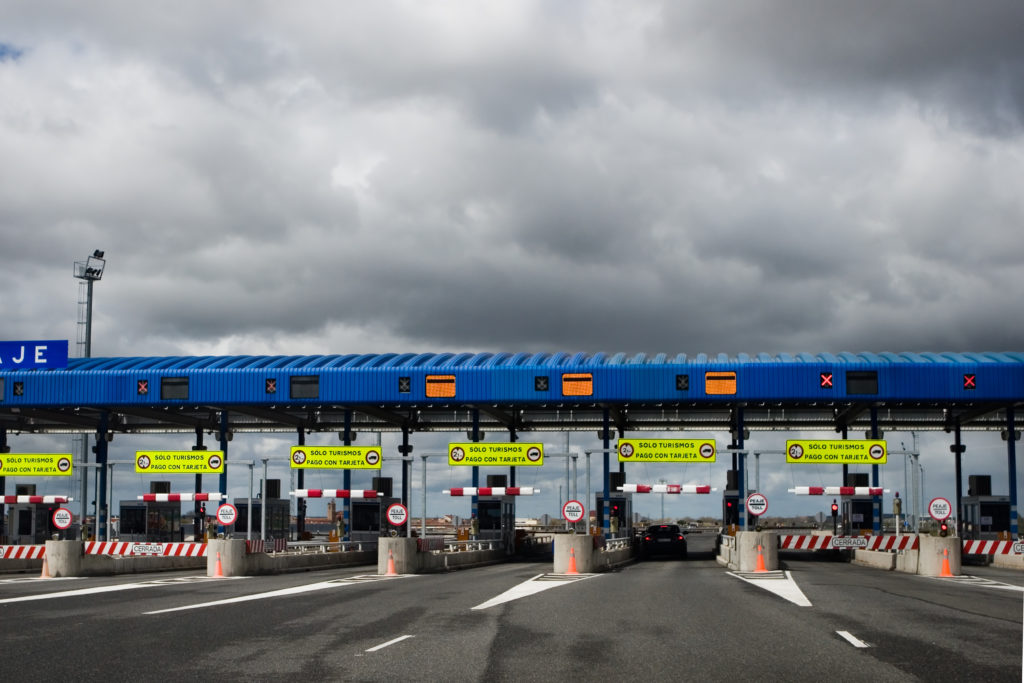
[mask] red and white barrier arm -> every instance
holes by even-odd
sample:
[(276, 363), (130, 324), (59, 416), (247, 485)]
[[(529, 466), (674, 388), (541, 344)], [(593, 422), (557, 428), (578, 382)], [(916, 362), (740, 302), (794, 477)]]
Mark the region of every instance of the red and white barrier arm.
[(45, 545), (10, 545), (6, 546), (0, 546), (0, 559), (42, 559), (45, 555)]
[(864, 495), (878, 496), (889, 492), (889, 489), (885, 489), (880, 487), (860, 487), (838, 486), (819, 487), (811, 486), (802, 486), (788, 489), (789, 492), (799, 495), (826, 495), (841, 496)]
[(355, 500), (358, 499), (372, 499), (381, 497), (379, 492), (375, 490), (367, 490), (325, 489), (298, 489), (288, 493), (297, 498), (346, 498)]
[(0, 497), (0, 501), (4, 504), (22, 504), (26, 503), (45, 504), (59, 504), (73, 502), (73, 498), (65, 496), (46, 495), (42, 496), (38, 495), (5, 495)]
[(962, 553), (970, 555), (1020, 554), (1024, 553), (1024, 543), (1011, 541), (994, 541), (972, 540), (964, 540), (962, 543)]
[(628, 493), (654, 493), (677, 494), (707, 494), (718, 490), (708, 485), (690, 485), (668, 484), (642, 485), (640, 484), (625, 484), (617, 490)]
[(182, 502), (205, 501), (219, 501), (227, 497), (219, 493), (151, 493), (137, 496), (137, 499), (146, 502)]
[(462, 496), (503, 496), (507, 495), (512, 496), (526, 496), (540, 493), (539, 489), (532, 487), (463, 487), (443, 490), (443, 494), (455, 497)]

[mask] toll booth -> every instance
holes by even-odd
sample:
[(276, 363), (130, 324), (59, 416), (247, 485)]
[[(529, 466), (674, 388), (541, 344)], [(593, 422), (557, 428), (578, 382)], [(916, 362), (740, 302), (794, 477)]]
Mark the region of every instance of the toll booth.
[[(252, 499), (252, 533), (254, 537), (262, 534), (262, 522), (264, 503), (266, 504), (267, 539), (285, 539), (289, 538), (291, 517), (289, 499), (280, 498), (281, 486), (281, 479), (266, 479), (264, 486), (266, 493), (266, 500), (259, 498)], [(230, 531), (234, 535), (244, 535), (249, 533), (248, 521), (249, 517), (249, 498), (236, 498), (233, 503), (238, 512), (238, 516)], [(206, 516), (214, 516), (215, 510), (207, 509)]]
[(977, 496), (966, 496), (961, 499), (963, 510), (963, 538), (974, 540), (996, 540), (1001, 532), (1010, 532), (1010, 507), (1009, 496)]
[(411, 519), (401, 526), (394, 526), (386, 519), (386, 512), (389, 506), (402, 501), (392, 495), (392, 477), (373, 477), (372, 482), (372, 490), (377, 491), (378, 497), (372, 500), (350, 500), (351, 512), (349, 523), (348, 536), (351, 541), (358, 542), (375, 542), (382, 536), (406, 536), (407, 532), (406, 524), (410, 523)]
[[(619, 537), (631, 535), (631, 521), (633, 516), (632, 507), (632, 493), (615, 492), (609, 496), (609, 511), (610, 517), (617, 517), (619, 525)], [(596, 528), (602, 533), (604, 527), (603, 502), (603, 494), (597, 493), (595, 497)]]
[(62, 505), (54, 503), (19, 503), (8, 505), (7, 527), (10, 544), (27, 545), (41, 544), (52, 538), (54, 534), (64, 534), (64, 538), (70, 538), (69, 534), (74, 534), (72, 528), (62, 532), (53, 525), (52, 520), (53, 512)]
[[(252, 535), (256, 537), (262, 534), (262, 525), (263, 503), (266, 502), (267, 514), (267, 539), (287, 539), (290, 531), (290, 500), (277, 498), (273, 499), (268, 498), (265, 502), (259, 499), (252, 499)], [(249, 511), (248, 507), (249, 499), (245, 498), (236, 498), (233, 503), (238, 511), (237, 519), (230, 529), (231, 534), (235, 536), (244, 535), (249, 532), (248, 523)], [(207, 515), (213, 514), (208, 508)]]
[[(479, 525), (479, 540), (499, 540), (508, 553), (515, 552), (515, 497), (510, 495), (502, 496), (479, 496), (477, 506)], [(488, 475), (486, 479), (486, 487), (501, 488), (507, 487), (507, 475)]]
[(862, 535), (866, 533), (870, 534), (873, 530), (873, 498), (869, 496), (848, 496), (841, 499), (840, 504), (842, 519), (841, 529), (844, 535)]
[(120, 505), (120, 515), (117, 529), (113, 534), (122, 541), (155, 542), (183, 542), (184, 536), (180, 502), (146, 502), (135, 500), (121, 500)]

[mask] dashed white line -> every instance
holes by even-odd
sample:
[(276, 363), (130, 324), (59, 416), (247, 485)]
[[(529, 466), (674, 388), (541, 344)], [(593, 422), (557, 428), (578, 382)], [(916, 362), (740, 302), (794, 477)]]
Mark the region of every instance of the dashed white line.
[(852, 645), (857, 648), (866, 648), (870, 647), (868, 644), (862, 641), (851, 634), (847, 631), (837, 631), (836, 633), (847, 641)]
[(414, 637), (413, 635), (404, 635), (386, 642), (371, 648), (367, 649), (366, 652), (375, 652), (397, 643), (405, 640)]

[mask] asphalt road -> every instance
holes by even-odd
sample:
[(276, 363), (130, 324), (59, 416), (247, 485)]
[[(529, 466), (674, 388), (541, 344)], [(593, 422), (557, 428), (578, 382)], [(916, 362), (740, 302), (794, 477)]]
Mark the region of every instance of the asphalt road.
[[(279, 680), (285, 678), (369, 681), (552, 681), (640, 679), (649, 680), (806, 680), (879, 681), (924, 680), (1021, 681), (1024, 573), (980, 567), (964, 568), (974, 579), (929, 579), (831, 562), (789, 562), (789, 574), (737, 577), (713, 561), (708, 537), (692, 537), (689, 561), (647, 561), (595, 576), (549, 577), (550, 563), (514, 563), (445, 574), (389, 578), (374, 576), (375, 567), (263, 577), (210, 580), (192, 573), (44, 580), (23, 576), (0, 577), (3, 678), (8, 681), (97, 680)], [(794, 585), (811, 606), (792, 603)]]

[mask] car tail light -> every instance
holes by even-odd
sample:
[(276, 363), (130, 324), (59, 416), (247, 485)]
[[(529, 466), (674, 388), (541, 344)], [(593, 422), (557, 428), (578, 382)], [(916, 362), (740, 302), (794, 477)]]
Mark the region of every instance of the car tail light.
[(679, 535), (678, 538), (679, 541), (684, 540), (684, 536), (683, 535)]
[(645, 536), (644, 540), (646, 541), (650, 541), (651, 540), (651, 536), (647, 535), (649, 536)]

